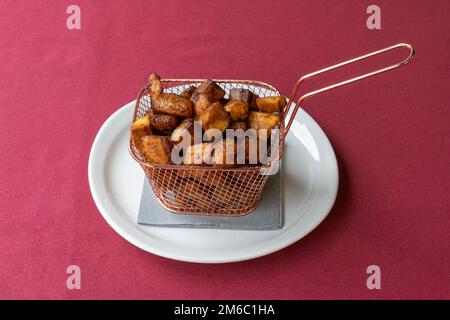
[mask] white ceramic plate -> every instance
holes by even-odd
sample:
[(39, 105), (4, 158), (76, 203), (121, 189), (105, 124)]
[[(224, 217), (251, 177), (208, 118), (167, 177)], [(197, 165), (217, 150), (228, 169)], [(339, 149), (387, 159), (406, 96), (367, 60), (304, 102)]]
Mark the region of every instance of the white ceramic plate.
[(323, 221), (331, 209), (336, 197), (338, 186), (338, 170), (335, 155), (329, 140), (315, 121), (304, 111), (300, 109), (287, 138), (282, 172), (283, 190), (284, 225), (281, 230), (271, 231), (251, 231), (155, 227), (138, 225), (136, 221), (144, 177), (142, 169), (131, 157), (128, 152), (129, 125), (132, 118), (135, 102), (133, 101), (118, 110), (103, 124), (96, 137), (91, 149), (88, 170), (89, 182), (92, 195), (97, 207), (110, 226), (125, 239), (139, 248), (157, 255), (178, 260), (203, 263), (222, 263), (246, 260), (266, 255), (286, 247), (304, 237)]

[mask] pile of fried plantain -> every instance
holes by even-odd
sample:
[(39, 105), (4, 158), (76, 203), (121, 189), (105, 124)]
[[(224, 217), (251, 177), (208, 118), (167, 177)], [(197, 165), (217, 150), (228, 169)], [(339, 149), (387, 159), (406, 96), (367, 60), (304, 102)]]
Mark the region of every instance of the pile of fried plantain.
[[(203, 130), (216, 129), (224, 135), (226, 129), (240, 130), (255, 129), (259, 139), (269, 139), (271, 130), (280, 126), (281, 114), (286, 104), (286, 99), (282, 96), (260, 97), (247, 89), (239, 88), (231, 89), (228, 94), (229, 98), (225, 99), (226, 91), (212, 80), (206, 80), (197, 87), (191, 86), (179, 94), (165, 92), (159, 74), (151, 73), (147, 86), (152, 106), (146, 115), (136, 120), (131, 127), (131, 137), (138, 152), (148, 163), (157, 164), (171, 164), (171, 150), (176, 144), (181, 142), (185, 133), (189, 133), (191, 137), (190, 145), (183, 156), (183, 163), (191, 165), (235, 166), (235, 159), (229, 159), (226, 153), (227, 149), (232, 148), (237, 149), (235, 140), (224, 139), (220, 142), (223, 146), (222, 150), (215, 152), (214, 141), (203, 142), (199, 145), (194, 145), (193, 133), (194, 129), (194, 121), (199, 121)], [(246, 160), (248, 160), (248, 141), (245, 142)], [(265, 129), (264, 133), (259, 129)]]

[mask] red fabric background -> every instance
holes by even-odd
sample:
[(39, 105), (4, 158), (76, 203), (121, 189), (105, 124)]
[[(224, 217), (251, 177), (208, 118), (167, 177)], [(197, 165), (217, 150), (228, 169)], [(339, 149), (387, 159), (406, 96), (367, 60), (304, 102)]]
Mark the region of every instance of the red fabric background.
[[(382, 30), (371, 31), (366, 28), (366, 9), (373, 1), (115, 1), (2, 1), (0, 5), (0, 147), (1, 151), (0, 182), (0, 298), (237, 298), (273, 299), (332, 298), (396, 299), (401, 298), (450, 298), (450, 226), (449, 57), (450, 1), (375, 1), (382, 8)], [(88, 153), (98, 129), (110, 114), (133, 99), (149, 73), (155, 70), (165, 77), (198, 77), (256, 79), (271, 83), (287, 95), (299, 75), (398, 42), (412, 42), (417, 48), (417, 59), (403, 69), (309, 100), (304, 106), (323, 128), (334, 146), (340, 165), (340, 189), (337, 201), (329, 217), (306, 238), (284, 250), (256, 260), (226, 265), (201, 265), (172, 261), (141, 251), (118, 236), (101, 217), (90, 195), (87, 177)], [(82, 30), (69, 31), (66, 27), (66, 7), (74, 2), (81, 7)], [(369, 291), (366, 287), (366, 267), (372, 264), (380, 265), (382, 272), (382, 290)], [(66, 290), (66, 266), (78, 264), (82, 271), (82, 290)], [(369, 63), (324, 77), (317, 85), (342, 78), (377, 64)], [(405, 52), (384, 59), (393, 62)]]

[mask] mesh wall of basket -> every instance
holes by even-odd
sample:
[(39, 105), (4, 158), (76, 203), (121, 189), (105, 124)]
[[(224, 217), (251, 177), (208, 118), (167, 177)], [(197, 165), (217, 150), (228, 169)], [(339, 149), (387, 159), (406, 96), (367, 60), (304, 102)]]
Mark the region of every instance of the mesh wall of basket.
[[(254, 210), (260, 201), (263, 189), (269, 177), (268, 173), (279, 159), (274, 159), (271, 163), (264, 165), (244, 165), (233, 167), (217, 167), (209, 165), (166, 165), (152, 164), (145, 161), (137, 151), (130, 135), (129, 148), (130, 154), (140, 165), (144, 171), (160, 204), (169, 211), (179, 213), (205, 215), (238, 216), (247, 214)], [(299, 79), (294, 86), (287, 105), (281, 114), (282, 121), (279, 128), (280, 132), (279, 150), (278, 157), (282, 157), (284, 150), (284, 141), (299, 108), (303, 101), (312, 96), (382, 73), (395, 69), (410, 62), (414, 56), (415, 52), (412, 45), (401, 43), (396, 45), (361, 56), (306, 75)], [(312, 77), (329, 71), (398, 48), (408, 48), (409, 56), (399, 63), (347, 80), (301, 95), (291, 113), (289, 112), (302, 82)], [(225, 90), (227, 99), (230, 89), (243, 88), (251, 91), (261, 97), (280, 95), (279, 91), (271, 85), (259, 81), (239, 80), (213, 80)], [(192, 85), (198, 86), (204, 79), (189, 80), (166, 79), (162, 81), (165, 92), (178, 94)], [(133, 118), (133, 122), (146, 114), (152, 106), (147, 86), (140, 91), (137, 99)]]

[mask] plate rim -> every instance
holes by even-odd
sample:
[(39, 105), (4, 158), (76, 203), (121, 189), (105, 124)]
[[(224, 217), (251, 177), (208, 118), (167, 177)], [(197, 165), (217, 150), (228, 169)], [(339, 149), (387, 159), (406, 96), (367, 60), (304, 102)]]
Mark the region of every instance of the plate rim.
[[(128, 232), (107, 213), (98, 195), (94, 185), (94, 156), (98, 148), (99, 141), (112, 122), (135, 103), (135, 99), (115, 111), (102, 124), (95, 137), (90, 150), (88, 162), (88, 175), (89, 185), (92, 197), (97, 208), (102, 216), (112, 229), (127, 241), (144, 251), (166, 258), (181, 261), (196, 263), (216, 264), (221, 263), (230, 263), (254, 259), (274, 253), (287, 247), (295, 243), (305, 237), (315, 229), (324, 221), (331, 211), (335, 203), (337, 197), (339, 182), (339, 170), (336, 156), (333, 148), (326, 134), (314, 119), (303, 109), (301, 109), (309, 118), (323, 137), (327, 147), (330, 151), (329, 155), (336, 177), (335, 182), (332, 188), (334, 192), (333, 196), (322, 217), (305, 232), (300, 233), (288, 240), (281, 241), (267, 250), (261, 250), (260, 252), (243, 254), (235, 258), (214, 258), (194, 257), (171, 253), (150, 246)], [(270, 231), (256, 231), (259, 232), (272, 232)]]

